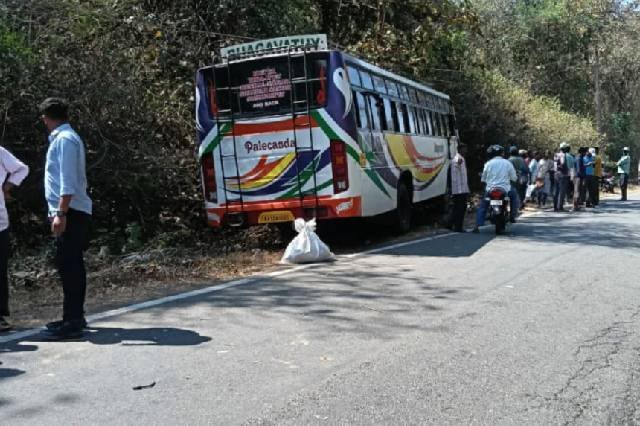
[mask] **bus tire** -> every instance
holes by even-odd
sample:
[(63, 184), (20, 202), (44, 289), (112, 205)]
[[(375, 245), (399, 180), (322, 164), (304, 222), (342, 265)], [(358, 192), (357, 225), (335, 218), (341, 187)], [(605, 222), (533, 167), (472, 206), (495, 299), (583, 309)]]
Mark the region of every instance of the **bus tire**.
[(297, 234), (294, 228), (294, 222), (283, 222), (281, 223), (277, 223), (276, 225), (280, 238), (284, 244), (288, 244)]
[(398, 185), (397, 194), (397, 207), (395, 213), (395, 227), (397, 232), (402, 234), (406, 233), (411, 229), (412, 215), (412, 204), (411, 195), (405, 183), (401, 181)]

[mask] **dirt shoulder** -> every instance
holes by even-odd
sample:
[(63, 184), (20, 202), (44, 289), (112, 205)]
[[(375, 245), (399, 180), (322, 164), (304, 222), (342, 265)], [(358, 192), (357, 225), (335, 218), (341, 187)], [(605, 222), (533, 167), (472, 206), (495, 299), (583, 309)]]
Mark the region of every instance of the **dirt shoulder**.
[[(174, 237), (169, 247), (156, 241), (135, 252), (124, 255), (109, 255), (99, 239), (93, 242), (86, 256), (88, 279), (86, 310), (88, 315), (121, 306), (213, 285), (220, 282), (286, 267), (280, 264), (280, 259), (289, 240), (284, 241), (275, 228), (256, 227), (240, 231), (228, 230), (222, 233), (215, 233), (203, 228), (200, 235), (184, 234), (177, 242)], [(10, 294), (11, 320), (18, 329), (38, 326), (61, 317), (62, 293), (60, 282), (46, 246), (40, 253), (27, 255), (16, 253), (10, 261)], [(429, 215), (408, 234), (398, 238), (388, 227), (359, 223), (348, 223), (339, 225), (330, 232), (321, 232), (322, 238), (336, 254), (353, 253), (385, 243), (445, 232), (442, 228), (438, 227)]]

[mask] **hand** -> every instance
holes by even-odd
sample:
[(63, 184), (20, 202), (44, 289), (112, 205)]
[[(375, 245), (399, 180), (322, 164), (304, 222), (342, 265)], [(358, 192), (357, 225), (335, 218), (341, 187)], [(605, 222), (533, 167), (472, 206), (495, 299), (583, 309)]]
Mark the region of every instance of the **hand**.
[(62, 217), (56, 216), (53, 220), (51, 226), (51, 230), (54, 237), (59, 237), (65, 232), (66, 226), (66, 217)]
[(7, 200), (11, 198), (10, 193), (12, 189), (13, 189), (15, 185), (9, 182), (5, 182), (2, 186), (2, 189), (4, 194), (4, 198)]

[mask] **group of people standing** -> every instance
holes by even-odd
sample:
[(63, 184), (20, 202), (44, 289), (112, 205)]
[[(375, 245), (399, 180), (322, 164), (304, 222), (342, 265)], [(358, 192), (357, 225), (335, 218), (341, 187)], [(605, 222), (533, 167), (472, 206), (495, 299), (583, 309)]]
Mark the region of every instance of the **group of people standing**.
[[(531, 154), (525, 150), (519, 150), (515, 147), (511, 147), (508, 160), (515, 168), (517, 177), (516, 181), (512, 182), (518, 196), (519, 210), (524, 209), (527, 198), (539, 207), (545, 207), (548, 199), (552, 199), (554, 212), (565, 211), (565, 205), (568, 201), (572, 206), (570, 211), (578, 211), (585, 207), (594, 208), (600, 204), (600, 184), (603, 178), (603, 164), (598, 147), (580, 147), (576, 155), (571, 153), (571, 146), (563, 141), (555, 154), (535, 152)], [(630, 167), (629, 147), (624, 147), (622, 156), (617, 164), (621, 191), (621, 201), (626, 201)]]
[[(66, 101), (58, 98), (47, 98), (40, 106), (41, 118), (48, 132), (48, 146), (44, 174), (44, 190), (48, 213), (47, 217), (56, 248), (55, 263), (61, 279), (64, 298), (62, 319), (48, 324), (46, 338), (50, 340), (58, 340), (79, 337), (87, 326), (84, 314), (84, 305), (86, 293), (86, 273), (84, 261), (84, 253), (88, 244), (90, 222), (92, 211), (92, 202), (87, 193), (87, 184), (85, 158), (85, 148), (82, 140), (69, 124), (69, 109)], [(9, 220), (5, 201), (15, 187), (20, 185), (29, 173), (29, 168), (6, 149), (0, 146), (0, 183), (2, 187), (0, 194), (0, 332), (12, 329), (8, 320), (9, 314), (8, 261), (10, 252), (9, 235)]]
[[(528, 199), (540, 208), (547, 206), (548, 201), (552, 201), (554, 211), (558, 212), (565, 211), (565, 202), (571, 203), (571, 211), (578, 211), (585, 207), (594, 208), (600, 204), (600, 183), (603, 178), (603, 163), (598, 147), (580, 147), (576, 155), (572, 155), (570, 145), (563, 141), (554, 155), (549, 152), (534, 152), (530, 154), (527, 150), (520, 150), (514, 146), (510, 147), (507, 156), (503, 147), (499, 145), (492, 145), (487, 151), (489, 159), (484, 167), (481, 180), (486, 186), (486, 192), (492, 188), (500, 188), (507, 193), (511, 202), (510, 221), (515, 224), (519, 212), (523, 210)], [(459, 232), (464, 232), (463, 225), (469, 193), (466, 164), (464, 157), (464, 147), (460, 146), (458, 152), (452, 161), (451, 171), (452, 193), (453, 202), (448, 222), (449, 229)], [(622, 156), (617, 163), (621, 196), (621, 201), (626, 201), (630, 167), (629, 147), (624, 147)], [(485, 222), (487, 198), (485, 193), (476, 212), (476, 222), (475, 233)]]

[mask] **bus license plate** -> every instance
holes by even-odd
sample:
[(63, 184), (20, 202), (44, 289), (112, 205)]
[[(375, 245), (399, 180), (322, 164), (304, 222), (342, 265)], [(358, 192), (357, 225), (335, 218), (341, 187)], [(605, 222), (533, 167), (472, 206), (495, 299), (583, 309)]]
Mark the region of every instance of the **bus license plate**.
[(293, 213), (290, 211), (272, 211), (268, 212), (264, 212), (259, 215), (258, 222), (261, 224), (274, 223), (294, 221), (295, 219)]
[(503, 202), (502, 200), (490, 200), (490, 205), (493, 206), (502, 206)]

